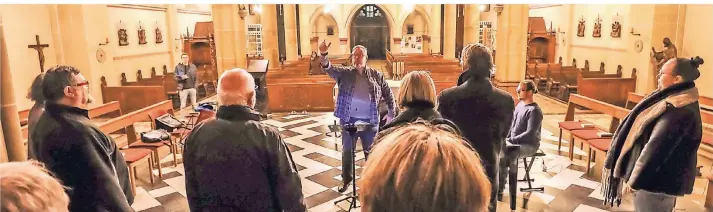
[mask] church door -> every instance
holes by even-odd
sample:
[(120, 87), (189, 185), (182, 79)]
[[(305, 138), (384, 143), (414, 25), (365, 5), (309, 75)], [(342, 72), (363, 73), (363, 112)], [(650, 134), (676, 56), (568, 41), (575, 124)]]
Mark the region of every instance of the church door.
[(357, 12), (353, 18), (350, 30), (350, 39), (351, 43), (350, 53), (352, 48), (357, 45), (361, 45), (367, 48), (369, 59), (386, 59), (385, 50), (390, 48), (390, 30), (385, 15), (378, 6), (371, 4), (365, 5)]

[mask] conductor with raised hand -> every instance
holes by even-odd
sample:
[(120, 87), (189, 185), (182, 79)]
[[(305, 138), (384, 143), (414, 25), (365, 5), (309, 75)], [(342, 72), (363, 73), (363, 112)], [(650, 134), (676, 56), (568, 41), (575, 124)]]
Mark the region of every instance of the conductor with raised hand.
[[(352, 125), (358, 121), (365, 122), (373, 125), (369, 129), (355, 133), (354, 136), (361, 139), (365, 157), (367, 157), (377, 131), (379, 123), (379, 103), (382, 99), (387, 103), (388, 113), (385, 117), (387, 124), (394, 116), (395, 105), (392, 92), (385, 79), (383, 74), (367, 66), (366, 62), (368, 57), (367, 50), (363, 45), (357, 45), (352, 48), (351, 59), (353, 66), (333, 66), (328, 57), (328, 50), (331, 44), (324, 41), (319, 46), (320, 62), (325, 72), (333, 79), (337, 82), (339, 89), (334, 114), (340, 121), (340, 124), (343, 128), (348, 125)], [(350, 167), (354, 163), (352, 154), (354, 146), (352, 137), (348, 133), (344, 133), (342, 137), (343, 154), (342, 159), (342, 177), (343, 181), (342, 185), (338, 188), (339, 192), (343, 192), (347, 190), (348, 185), (353, 181)]]

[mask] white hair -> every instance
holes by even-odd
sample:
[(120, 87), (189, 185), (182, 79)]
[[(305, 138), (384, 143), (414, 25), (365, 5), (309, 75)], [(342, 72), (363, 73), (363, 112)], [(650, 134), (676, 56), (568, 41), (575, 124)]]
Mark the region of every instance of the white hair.
[[(222, 84), (222, 80), (226, 73), (233, 71), (243, 71), (247, 72), (245, 69), (236, 68), (227, 71), (222, 75), (218, 81), (217, 91), (218, 101), (218, 105), (242, 105), (252, 107), (254, 107), (256, 95), (255, 94), (255, 83), (251, 79), (248, 83), (243, 83), (244, 88), (242, 88), (244, 92), (240, 92), (228, 90), (226, 91)], [(252, 94), (252, 105), (248, 105), (249, 101), (248, 100), (248, 96)]]
[[(363, 60), (362, 63), (363, 65), (367, 65), (366, 64), (368, 57), (368, 53), (367, 48), (362, 45), (355, 45), (352, 49), (352, 50), (351, 54), (353, 55), (357, 48), (358, 49), (362, 49), (362, 50), (364, 53), (364, 57), (361, 59)], [(352, 55), (352, 59), (353, 60), (353, 57)], [(354, 62), (352, 61), (352, 63)]]

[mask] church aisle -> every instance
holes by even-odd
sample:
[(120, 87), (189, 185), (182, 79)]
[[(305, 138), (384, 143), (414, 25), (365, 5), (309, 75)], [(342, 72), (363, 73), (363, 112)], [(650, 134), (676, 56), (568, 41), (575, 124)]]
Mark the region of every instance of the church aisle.
[[(345, 211), (349, 205), (345, 202), (335, 206), (332, 202), (345, 196), (336, 191), (340, 183), (341, 163), (341, 144), (337, 145), (334, 138), (325, 134), (329, 131), (328, 126), (336, 120), (331, 113), (311, 113), (309, 114), (276, 114), (264, 122), (279, 128), (296, 163), (302, 182), (305, 201), (310, 211), (324, 212)], [(541, 148), (548, 155), (536, 160), (531, 172), (531, 177), (535, 180), (532, 187), (545, 186), (545, 193), (518, 193), (518, 211), (553, 211), (560, 212), (583, 211), (593, 212), (600, 211), (633, 211), (631, 201), (627, 198), (620, 208), (608, 208), (601, 204), (600, 184), (584, 174), (586, 162), (582, 160), (585, 151), (575, 148), (576, 160), (572, 162), (568, 160), (565, 147), (562, 153), (557, 153), (556, 134), (552, 133), (556, 126), (556, 121), (561, 119), (561, 115), (546, 115), (542, 135), (543, 140)], [(143, 212), (154, 211), (189, 211), (185, 195), (185, 182), (183, 164), (173, 167), (171, 155), (162, 159), (164, 178), (153, 185), (149, 184), (146, 171), (139, 174), (136, 200), (132, 207), (137, 211)], [(704, 211), (700, 204), (690, 199), (699, 198), (703, 191), (700, 185), (696, 187), (695, 195), (679, 198), (677, 208), (690, 212), (695, 211)], [(499, 202), (497, 211), (509, 211), (509, 200), (506, 188), (503, 202)], [(358, 148), (357, 176), (361, 171), (361, 167), (364, 163), (360, 148)], [(524, 166), (520, 164), (519, 178), (524, 177)], [(519, 182), (519, 188), (526, 187), (526, 182)], [(545, 171), (543, 171), (543, 161), (544, 159)], [(155, 169), (154, 174), (159, 173)]]

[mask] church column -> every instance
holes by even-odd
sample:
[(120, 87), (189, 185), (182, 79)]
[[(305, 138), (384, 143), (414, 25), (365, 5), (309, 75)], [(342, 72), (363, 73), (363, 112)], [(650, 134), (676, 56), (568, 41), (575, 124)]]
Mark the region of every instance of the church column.
[(444, 38), (443, 36), (444, 42), (443, 55), (445, 59), (455, 59), (456, 27), (456, 10), (457, 4), (445, 4), (444, 24)]
[(62, 43), (62, 38), (59, 21), (59, 10), (58, 5), (52, 5), (50, 8), (50, 18), (52, 33), (53, 42), (55, 51), (56, 61), (57, 64), (65, 64), (64, 56), (63, 52)]
[(428, 33), (430, 40), (430, 49), (432, 50), (426, 53), (435, 52), (440, 53), (441, 33), (441, 4), (435, 4), (431, 5), (430, 14), (431, 14), (430, 19), (431, 19), (429, 27), (429, 33)]
[[(182, 44), (182, 40), (175, 40), (176, 38), (175, 36), (179, 34), (178, 27), (177, 12), (178, 12), (177, 8), (175, 4), (167, 4), (166, 13), (166, 21), (167, 29), (162, 29), (162, 36), (163, 40), (167, 43), (167, 47), (169, 52), (169, 56), (170, 60), (167, 68), (170, 70), (175, 67), (180, 59), (181, 52), (177, 52), (181, 50), (180, 45)], [(159, 70), (156, 71), (159, 72)]]
[[(113, 73), (115, 67), (113, 58), (116, 43), (110, 43), (106, 45), (99, 45), (105, 43), (110, 36), (116, 36), (113, 26), (110, 22), (107, 14), (109, 9), (104, 5), (92, 4), (90, 5), (59, 5), (57, 10), (59, 19), (58, 24), (61, 35), (62, 54), (64, 57), (64, 63), (75, 67), (79, 69), (84, 77), (90, 82), (90, 94), (97, 100), (89, 106), (94, 106), (102, 104), (101, 77), (109, 73)], [(104, 50), (107, 59), (102, 62), (98, 61), (95, 55), (99, 49)]]
[(269, 60), (269, 68), (277, 68), (280, 66), (279, 59), (278, 42), (277, 17), (277, 8), (275, 4), (262, 4), (261, 24), (262, 24), (263, 50), (263, 55), (266, 60)]
[(466, 4), (464, 14), (465, 14), (464, 21), (465, 28), (464, 31), (464, 45), (475, 43), (478, 43), (479, 37), (479, 32), (480, 24), (479, 26), (480, 18), (480, 11), (478, 4)]
[(495, 83), (496, 86), (510, 93), (517, 104), (517, 98), (516, 89), (520, 81), (524, 80), (525, 72), (525, 67), (528, 24), (529, 10), (529, 5), (525, 4), (505, 4), (502, 13), (498, 14), (497, 19), (497, 27), (496, 58), (495, 62), (496, 66)]
[(300, 24), (298, 29), (300, 33), (300, 42), (301, 54), (306, 57), (310, 55), (312, 51), (317, 50), (311, 47), (311, 40), (313, 36), (312, 29), (313, 27), (310, 22), (311, 13), (305, 11), (310, 7), (306, 5), (299, 6), (299, 13), (300, 15), (298, 20)]
[[(663, 39), (668, 37), (677, 48), (677, 56), (681, 57), (681, 50), (683, 38), (683, 31), (685, 24), (685, 17), (686, 5), (680, 4), (658, 4), (653, 6), (654, 7), (653, 16), (653, 26), (650, 43), (657, 51), (661, 51), (664, 49), (663, 44)], [(652, 58), (649, 70), (644, 73), (640, 71), (637, 72), (637, 78), (643, 80), (637, 80), (637, 83), (645, 83), (647, 89), (643, 91), (643, 92), (637, 89), (637, 92), (648, 93), (656, 89), (657, 85), (657, 81), (656, 76), (659, 71), (655, 66), (655, 62)]]
[[(4, 146), (7, 153), (7, 159), (10, 161), (23, 161), (27, 159), (26, 151), (24, 145), (24, 140), (21, 133), (20, 126), (20, 121), (17, 106), (15, 103), (15, 97), (11, 71), (9, 65), (7, 51), (4, 34), (4, 26), (0, 17), (0, 82), (0, 106), (0, 121), (2, 124), (2, 134), (4, 142)], [(4, 160), (4, 156), (0, 156), (0, 161)]]
[(247, 68), (245, 29), (245, 21), (241, 18), (239, 16), (238, 12), (241, 5), (216, 5), (212, 5), (212, 10), (216, 48), (216, 56), (218, 69), (218, 73), (221, 74), (226, 70), (237, 68)]
[(293, 61), (297, 60), (298, 56), (297, 28), (296, 11), (296, 4), (283, 4), (284, 12), (284, 23), (285, 31), (286, 53), (287, 61)]

